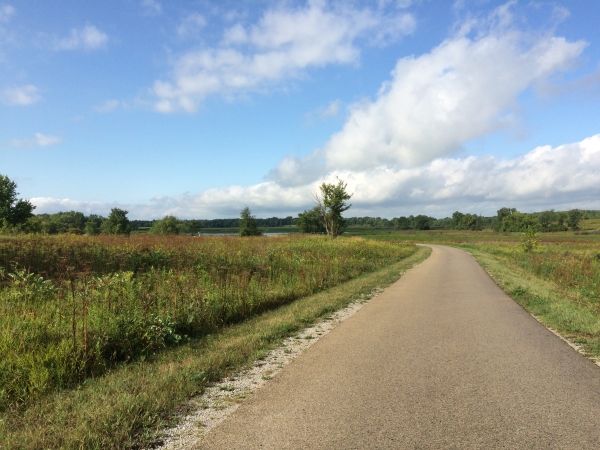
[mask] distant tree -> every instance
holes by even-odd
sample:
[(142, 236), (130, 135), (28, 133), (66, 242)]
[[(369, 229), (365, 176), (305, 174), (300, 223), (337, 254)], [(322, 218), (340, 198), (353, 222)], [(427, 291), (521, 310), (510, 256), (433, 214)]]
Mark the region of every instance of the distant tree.
[(429, 230), (430, 228), (430, 219), (428, 216), (422, 215), (417, 215), (414, 219), (414, 223), (413, 228), (416, 230)]
[(90, 214), (86, 219), (84, 227), (84, 233), (91, 236), (98, 235), (100, 232), (102, 223), (104, 219), (100, 216), (95, 214)]
[(553, 209), (552, 210), (546, 211), (541, 212), (538, 217), (538, 220), (542, 230), (546, 231), (550, 230), (552, 222), (555, 220), (556, 215)]
[(257, 224), (256, 219), (251, 213), (250, 209), (246, 206), (241, 212), (240, 219), (240, 227), (239, 236), (258, 236), (262, 235), (262, 231), (258, 228)]
[(565, 225), (566, 220), (567, 222), (567, 214), (563, 212), (559, 212), (557, 215), (557, 220), (558, 226), (562, 231), (566, 230)]
[(509, 216), (518, 212), (516, 208), (512, 208), (502, 207), (497, 212), (497, 220), (495, 225), (494, 228), (496, 231), (501, 231), (502, 227), (502, 223), (505, 217)]
[(507, 232), (524, 232), (530, 227), (535, 230), (537, 224), (535, 220), (531, 215), (522, 213), (517, 211), (509, 215), (504, 216), (500, 225), (500, 231)]
[(458, 211), (457, 211), (453, 213), (452, 217), (452, 221), (453, 229), (460, 229), (464, 215), (464, 214)]
[(401, 216), (395, 221), (396, 225), (396, 227), (402, 230), (408, 230), (412, 228), (411, 222), (410, 221), (407, 217), (403, 216)]
[(582, 220), (583, 216), (583, 212), (577, 209), (572, 209), (567, 212), (567, 216), (566, 220), (567, 224), (571, 230), (577, 230), (578, 228), (579, 222)]
[(175, 217), (171, 215), (166, 215), (163, 219), (155, 221), (150, 228), (149, 233), (153, 234), (162, 235), (178, 235), (180, 231), (179, 224), (180, 226), (179, 220)]
[(298, 218), (296, 224), (298, 228), (301, 233), (325, 233), (326, 231), (321, 217), (319, 208), (317, 207), (312, 209), (298, 214)]
[(333, 184), (323, 183), (320, 187), (320, 194), (314, 194), (313, 198), (317, 204), (315, 208), (319, 213), (323, 225), (327, 234), (333, 238), (343, 233), (346, 225), (345, 221), (341, 214), (352, 206), (345, 203), (354, 195), (346, 192), (347, 183), (338, 179), (338, 184)]
[(107, 219), (102, 222), (101, 231), (107, 234), (118, 235), (125, 235), (129, 236), (131, 230), (131, 226), (128, 218), (127, 217), (128, 212), (129, 211), (117, 208), (113, 208), (110, 213)]
[(17, 186), (15, 182), (11, 180), (6, 176), (0, 174), (0, 228), (5, 227), (9, 227), (21, 225), (26, 223), (28, 219), (32, 217), (35, 206), (31, 204), (28, 200), (17, 199), (18, 192), (16, 192)]

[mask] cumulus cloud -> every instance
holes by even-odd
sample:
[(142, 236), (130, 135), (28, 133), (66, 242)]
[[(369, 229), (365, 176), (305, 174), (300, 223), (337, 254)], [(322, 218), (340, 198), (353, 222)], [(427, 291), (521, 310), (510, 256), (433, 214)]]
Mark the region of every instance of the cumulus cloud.
[(35, 197), (28, 200), (36, 207), (35, 214), (54, 213), (64, 211), (79, 211), (88, 214), (96, 214), (107, 215), (113, 207), (122, 207), (122, 205), (106, 203), (107, 202), (83, 201), (68, 199), (59, 199), (48, 197)]
[(33, 104), (41, 100), (41, 96), (37, 87), (33, 85), (27, 85), (23, 86), (5, 89), (0, 95), (2, 102), (9, 105), (17, 105), (24, 106)]
[(208, 95), (218, 93), (230, 96), (240, 92), (265, 89), (286, 79), (301, 76), (306, 69), (333, 64), (345, 64), (358, 62), (360, 51), (357, 43), (358, 39), (367, 39), (372, 43), (384, 43), (412, 32), (416, 26), (414, 17), (406, 12), (387, 13), (383, 10), (359, 9), (339, 6), (330, 8), (325, 1), (312, 0), (305, 7), (293, 8), (280, 5), (266, 11), (257, 23), (248, 27), (239, 23), (225, 30), (222, 43), (219, 47), (186, 52), (177, 59), (173, 68), (172, 81), (155, 81), (152, 91), (156, 98), (155, 109), (167, 113), (179, 111), (194, 112), (202, 100)]
[(40, 133), (35, 133), (34, 138), (20, 139), (12, 139), (8, 144), (15, 147), (27, 148), (34, 147), (45, 147), (55, 145), (62, 143), (63, 139), (57, 136), (47, 135)]
[(459, 152), (464, 143), (511, 125), (518, 110), (517, 99), (522, 92), (558, 72), (568, 70), (575, 63), (587, 44), (583, 41), (571, 42), (562, 37), (525, 33), (509, 27), (509, 11), (504, 8), (494, 13), (494, 20), (485, 20), (485, 30), (471, 22), (467, 28), (461, 28), (460, 33), (446, 40), (430, 52), (417, 57), (400, 58), (392, 72), (391, 80), (383, 84), (375, 100), (359, 102), (351, 107), (349, 116), (342, 130), (332, 136), (323, 148), (304, 158), (288, 157), (268, 176), (283, 185), (296, 182), (297, 178), (289, 172), (292, 166), (304, 177), (301, 182), (305, 182), (306, 172), (315, 166), (315, 159), (321, 158), (322, 170), (314, 173), (315, 178), (333, 170), (361, 170), (379, 167), (415, 167), (429, 162), (434, 159)]
[(497, 209), (504, 206), (515, 207), (525, 211), (537, 211), (545, 209), (600, 208), (600, 134), (575, 143), (556, 146), (541, 146), (518, 158), (502, 159), (491, 156), (470, 156), (463, 158), (438, 158), (420, 167), (404, 168), (377, 167), (361, 171), (335, 171), (315, 181), (295, 186), (282, 186), (273, 181), (245, 187), (239, 186), (207, 190), (197, 195), (165, 196), (155, 197), (146, 204), (113, 205), (105, 203), (55, 199), (30, 199), (38, 207), (37, 212), (54, 212), (73, 209), (90, 212), (105, 213), (115, 206), (123, 207), (130, 211), (130, 217), (152, 219), (170, 214), (183, 218), (202, 218), (237, 217), (244, 206), (248, 205), (255, 214), (262, 217), (294, 215), (312, 207), (311, 194), (318, 191), (320, 182), (336, 182), (336, 176), (348, 183), (348, 191), (354, 193), (350, 215), (355, 216), (365, 215), (391, 217), (413, 214), (427, 214), (439, 217), (449, 216), (456, 210), (494, 216)]
[(56, 38), (54, 42), (54, 50), (59, 51), (88, 50), (95, 50), (105, 48), (109, 39), (108, 35), (92, 25), (87, 25), (81, 29), (73, 28), (68, 36), (63, 38)]

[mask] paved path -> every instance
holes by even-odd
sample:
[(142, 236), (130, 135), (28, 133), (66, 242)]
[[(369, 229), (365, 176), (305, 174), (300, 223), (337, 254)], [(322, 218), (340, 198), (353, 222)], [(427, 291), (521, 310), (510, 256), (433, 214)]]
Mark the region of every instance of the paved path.
[(400, 280), (342, 324), (286, 368), (267, 386), (253, 395), (223, 424), (207, 435), (199, 448), (214, 449), (529, 449), (600, 449), (600, 368), (583, 357), (546, 329), (502, 292), (470, 256), (461, 250), (434, 245), (434, 251), (429, 259), (403, 276)]

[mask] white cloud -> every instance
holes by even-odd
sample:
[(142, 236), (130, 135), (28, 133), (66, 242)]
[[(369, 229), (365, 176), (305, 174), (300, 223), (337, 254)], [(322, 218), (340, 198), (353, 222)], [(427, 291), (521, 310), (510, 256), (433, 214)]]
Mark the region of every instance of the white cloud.
[(291, 187), (282, 186), (272, 181), (246, 187), (236, 186), (220, 189), (211, 189), (196, 195), (187, 194), (173, 197), (155, 197), (147, 204), (111, 205), (104, 203), (54, 199), (31, 199), (38, 208), (36, 212), (53, 212), (72, 209), (89, 212), (105, 213), (115, 206), (123, 207), (130, 211), (130, 217), (152, 219), (171, 214), (183, 218), (202, 218), (237, 217), (244, 206), (248, 205), (254, 214), (262, 217), (294, 215), (312, 207), (311, 193), (316, 192), (321, 182), (336, 182), (336, 176), (348, 183), (348, 191), (354, 193), (351, 202), (353, 206), (346, 215), (353, 216), (372, 215), (392, 218), (412, 214), (427, 214), (439, 217), (449, 216), (456, 210), (493, 216), (498, 208), (505, 206), (516, 207), (523, 211), (537, 211), (553, 208), (564, 210), (573, 208), (600, 209), (600, 134), (575, 143), (556, 146), (541, 146), (520, 157), (512, 159), (500, 159), (490, 156), (471, 156), (463, 158), (439, 158), (423, 166), (410, 168), (375, 168), (359, 171), (335, 171), (315, 181)]
[[(508, 11), (504, 9), (494, 14), (502, 19), (485, 22), (493, 24), (485, 33), (480, 29), (473, 30), (479, 35), (476, 39), (460, 34), (448, 39), (428, 53), (420, 56), (400, 59), (392, 73), (392, 80), (383, 84), (375, 100), (359, 102), (351, 107), (349, 116), (342, 130), (332, 136), (323, 148), (304, 158), (288, 157), (270, 174), (270, 178), (282, 184), (306, 181), (306, 174), (318, 166), (322, 169), (313, 173), (315, 178), (334, 170), (361, 170), (379, 167), (414, 167), (461, 150), (464, 142), (481, 137), (510, 125), (518, 113), (517, 97), (525, 90), (548, 79), (552, 74), (569, 69), (576, 61), (587, 44), (583, 41), (569, 42), (565, 38), (543, 35), (534, 35), (507, 28)], [(303, 176), (299, 179), (290, 172), (292, 167)], [(316, 159), (323, 160), (317, 165)]]
[(198, 13), (192, 13), (181, 20), (177, 28), (177, 34), (182, 37), (192, 36), (196, 34), (203, 28), (207, 25), (207, 21), (205, 17)]
[(37, 214), (52, 213), (63, 211), (78, 211), (87, 214), (98, 214), (107, 216), (113, 207), (122, 207), (122, 205), (114, 204), (110, 204), (105, 202), (83, 201), (68, 199), (59, 199), (48, 197), (37, 197), (29, 199), (29, 201), (36, 206), (35, 213)]
[(142, 0), (140, 4), (143, 9), (145, 14), (148, 15), (158, 15), (162, 13), (162, 6), (158, 1), (154, 0)]
[(44, 147), (48, 146), (55, 145), (62, 143), (63, 139), (57, 136), (45, 135), (41, 133), (35, 133), (34, 138), (20, 139), (12, 139), (8, 144), (15, 147), (27, 148), (39, 146), (40, 147)]
[(16, 11), (14, 7), (10, 5), (0, 5), (0, 22), (8, 22), (14, 15)]
[(64, 38), (55, 39), (54, 45), (54, 49), (58, 51), (87, 50), (95, 50), (105, 48), (109, 39), (107, 34), (103, 32), (93, 25), (87, 25), (80, 29), (73, 28), (68, 36)]
[(261, 90), (287, 79), (301, 76), (306, 69), (328, 65), (356, 63), (360, 57), (359, 39), (367, 39), (370, 43), (381, 44), (411, 33), (415, 27), (415, 21), (411, 14), (367, 9), (360, 10), (349, 7), (328, 7), (324, 1), (315, 0), (300, 8), (280, 6), (267, 10), (256, 24), (247, 28), (238, 23), (224, 32), (222, 45), (216, 48), (191, 51), (180, 56), (175, 62), (171, 81), (156, 81), (152, 90), (156, 98), (155, 109), (166, 113), (179, 111), (194, 112), (202, 100), (208, 95), (218, 93), (230, 96), (240, 92)]
[(10, 105), (18, 105), (23, 106), (30, 105), (37, 102), (41, 99), (38, 88), (32, 85), (19, 86), (21, 87), (8, 88), (0, 93), (0, 98), (3, 103)]
[(122, 104), (122, 102), (118, 100), (110, 99), (108, 100), (107, 100), (103, 103), (94, 107), (93, 109), (97, 112), (102, 113), (107, 113), (113, 110)]

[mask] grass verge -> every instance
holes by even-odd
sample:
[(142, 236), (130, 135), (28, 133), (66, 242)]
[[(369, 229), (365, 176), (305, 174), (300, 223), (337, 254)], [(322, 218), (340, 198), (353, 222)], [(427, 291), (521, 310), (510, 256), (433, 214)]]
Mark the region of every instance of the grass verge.
[(208, 384), (232, 373), (264, 355), (284, 338), (289, 336), (378, 287), (386, 287), (398, 279), (400, 275), (429, 256), (431, 249), (420, 247), (414, 254), (399, 262), (373, 273), (365, 275), (330, 289), (294, 302), (224, 329), (220, 332), (195, 341), (159, 355), (153, 362), (135, 363), (121, 367), (99, 378), (87, 380), (77, 389), (43, 397), (23, 412), (8, 412), (0, 416), (0, 448), (13, 449), (42, 449), (53, 448), (76, 449), (111, 449), (138, 448), (155, 442), (160, 430), (175, 421), (175, 414), (190, 397), (201, 392)]
[(520, 305), (532, 314), (546, 326), (579, 347), (584, 355), (596, 362), (600, 362), (600, 309), (598, 305), (582, 302), (579, 294), (562, 288), (552, 281), (544, 280), (512, 264), (504, 258), (490, 254), (472, 245), (463, 245), (462, 248), (469, 251), (482, 267), (503, 290)]

